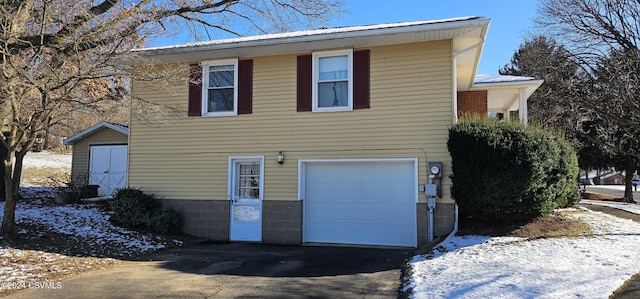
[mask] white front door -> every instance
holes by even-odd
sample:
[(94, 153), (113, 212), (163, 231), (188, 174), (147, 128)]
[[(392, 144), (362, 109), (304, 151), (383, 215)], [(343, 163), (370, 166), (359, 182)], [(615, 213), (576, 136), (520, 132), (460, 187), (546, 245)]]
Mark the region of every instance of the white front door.
[(230, 240), (235, 241), (261, 241), (262, 223), (263, 174), (264, 170), (263, 161), (263, 157), (231, 157), (229, 165), (229, 190), (231, 202), (230, 229)]
[(98, 196), (107, 196), (112, 194), (116, 189), (126, 187), (127, 155), (127, 145), (101, 145), (90, 147), (89, 175), (88, 185), (99, 185)]

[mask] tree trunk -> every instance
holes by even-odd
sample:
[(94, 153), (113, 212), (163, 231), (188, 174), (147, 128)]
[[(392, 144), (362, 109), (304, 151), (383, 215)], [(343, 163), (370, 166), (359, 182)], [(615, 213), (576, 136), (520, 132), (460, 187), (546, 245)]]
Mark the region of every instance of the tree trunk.
[(15, 213), (17, 201), (19, 198), (19, 188), (23, 164), (24, 158), (29, 148), (34, 143), (30, 142), (25, 145), (25, 148), (17, 152), (8, 151), (7, 157), (4, 159), (3, 163), (5, 174), (4, 180), (5, 186), (5, 204), (2, 223), (0, 230), (1, 235), (8, 239), (12, 239), (16, 237), (17, 233), (17, 228), (15, 220)]
[(5, 191), (4, 193), (5, 197), (5, 202), (2, 225), (0, 229), (1, 234), (6, 238), (11, 239), (15, 237), (17, 233), (17, 229), (15, 221), (15, 217), (16, 199), (14, 196), (15, 193), (13, 189), (13, 182), (11, 176), (11, 163), (7, 163), (6, 160), (4, 164), (4, 169), (6, 176), (4, 177)]
[[(6, 198), (5, 191), (5, 167), (0, 167), (0, 200), (4, 200)], [(0, 161), (4, 161), (6, 159), (8, 152), (7, 148), (4, 145), (4, 144), (0, 142)]]
[(634, 174), (635, 170), (631, 170), (627, 169), (625, 171), (625, 189), (624, 196), (623, 198), (625, 202), (629, 202), (631, 203), (635, 202), (633, 198), (633, 190), (632, 181)]
[(47, 126), (45, 130), (43, 137), (42, 135), (43, 140), (42, 147), (41, 149), (44, 151), (48, 150), (50, 146), (50, 130), (48, 126)]

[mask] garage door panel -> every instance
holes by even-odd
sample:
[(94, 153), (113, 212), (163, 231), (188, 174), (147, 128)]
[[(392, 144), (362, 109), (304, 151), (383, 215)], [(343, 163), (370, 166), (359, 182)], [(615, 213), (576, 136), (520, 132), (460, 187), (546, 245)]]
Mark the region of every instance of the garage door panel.
[(408, 230), (405, 224), (396, 225), (392, 224), (369, 223), (367, 224), (358, 224), (351, 222), (342, 222), (338, 223), (331, 223), (321, 228), (317, 226), (307, 231), (307, 234), (313, 235), (315, 239), (307, 242), (332, 243), (350, 244), (373, 245), (398, 246), (414, 246), (407, 241), (417, 238), (412, 232), (412, 230)]
[(353, 243), (353, 236), (358, 236), (358, 228), (351, 223), (338, 223), (336, 222), (332, 223), (325, 223), (321, 225), (310, 225), (305, 234), (313, 236), (313, 240), (307, 242), (333, 243), (359, 244), (357, 241)]
[(307, 164), (305, 168), (305, 200), (304, 204), (305, 222), (305, 242), (313, 242), (403, 246), (416, 246), (415, 197), (416, 181), (413, 161), (369, 162), (330, 163)]
[(398, 223), (403, 223), (408, 224), (414, 221), (410, 218), (403, 217), (415, 211), (415, 205), (407, 208), (407, 205), (392, 205), (380, 203), (381, 204), (373, 204), (365, 205), (361, 206), (359, 213), (359, 221), (366, 221), (369, 217), (376, 220), (372, 222), (376, 222), (383, 221), (389, 223), (389, 222)]
[[(399, 226), (389, 225), (382, 225), (378, 224), (377, 226), (374, 226), (370, 229), (361, 230), (359, 233), (360, 237), (360, 244), (382, 245), (401, 246), (407, 246), (407, 244), (401, 240), (411, 239), (417, 237), (409, 233), (404, 225)], [(390, 240), (386, 242), (380, 242), (381, 238), (383, 240)]]

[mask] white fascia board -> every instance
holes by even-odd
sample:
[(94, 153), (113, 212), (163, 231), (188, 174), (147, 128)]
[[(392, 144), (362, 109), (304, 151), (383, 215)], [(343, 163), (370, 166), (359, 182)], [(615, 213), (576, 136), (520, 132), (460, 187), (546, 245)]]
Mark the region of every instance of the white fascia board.
[(101, 122), (97, 124), (78, 133), (71, 136), (63, 141), (63, 145), (69, 145), (100, 130), (105, 128), (109, 128), (115, 131), (123, 134), (129, 136), (129, 129), (126, 127), (107, 122)]
[(537, 89), (545, 80), (519, 80), (521, 81), (516, 81), (494, 82), (478, 83), (474, 83), (470, 90), (484, 90), (488, 89), (507, 88), (533, 88)]

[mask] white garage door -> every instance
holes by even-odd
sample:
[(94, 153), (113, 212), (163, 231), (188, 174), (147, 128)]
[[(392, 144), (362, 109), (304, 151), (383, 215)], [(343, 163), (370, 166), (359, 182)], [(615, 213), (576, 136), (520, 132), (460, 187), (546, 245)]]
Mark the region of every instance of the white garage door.
[(126, 187), (127, 156), (127, 145), (102, 145), (98, 146), (90, 146), (89, 176), (89, 185), (99, 185), (98, 196), (106, 196), (111, 195), (117, 189)]
[(416, 229), (417, 173), (416, 160), (406, 160), (354, 161), (345, 162), (335, 161), (317, 162), (303, 162), (303, 183), (302, 190), (304, 210), (304, 242), (399, 246), (415, 247), (417, 242)]

